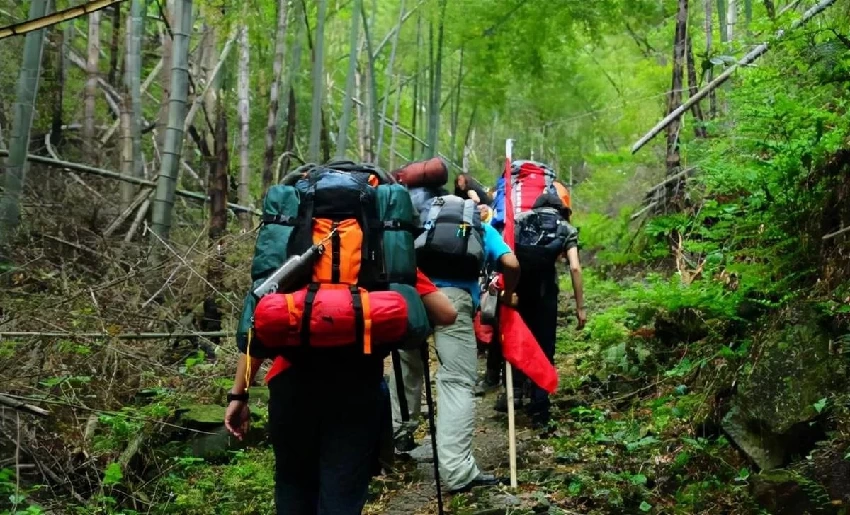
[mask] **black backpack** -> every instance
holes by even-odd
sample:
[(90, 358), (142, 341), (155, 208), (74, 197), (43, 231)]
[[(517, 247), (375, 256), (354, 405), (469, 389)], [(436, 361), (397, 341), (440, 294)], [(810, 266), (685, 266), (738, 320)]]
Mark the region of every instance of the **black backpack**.
[(543, 194), (537, 200), (531, 210), (515, 215), (515, 252), (525, 278), (527, 270), (531, 274), (553, 271), (560, 255), (571, 246), (577, 245), (577, 230), (564, 218), (563, 204), (557, 195)]
[(484, 262), (485, 253), (484, 246), (484, 230), (476, 203), (470, 199), (465, 199), (452, 195), (446, 195), (432, 198), (420, 213), (424, 232), (415, 239), (418, 267), (429, 277), (453, 280), (475, 280), (479, 275)]

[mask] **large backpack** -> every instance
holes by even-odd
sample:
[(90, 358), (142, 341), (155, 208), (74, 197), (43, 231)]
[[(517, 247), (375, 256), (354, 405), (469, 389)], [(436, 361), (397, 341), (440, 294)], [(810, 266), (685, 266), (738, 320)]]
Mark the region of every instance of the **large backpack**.
[(420, 219), (424, 232), (416, 238), (417, 261), (423, 272), (428, 276), (441, 279), (474, 280), (479, 276), (485, 257), (483, 236), (484, 231), (476, 203), (470, 199), (465, 199), (452, 195), (436, 196), (428, 202), (427, 209), (420, 210)]
[(511, 198), (513, 205), (515, 221), (515, 251), (525, 277), (529, 273), (547, 272), (553, 270), (559, 256), (576, 236), (576, 231), (568, 222), (570, 214), (570, 199), (568, 190), (558, 182), (554, 170), (542, 163), (522, 160), (511, 163)]
[[(361, 291), (403, 290), (403, 297), (417, 303), (418, 298), (409, 294), (416, 282), (416, 257), (414, 238), (420, 231), (417, 217), (406, 188), (396, 183), (379, 168), (340, 160), (320, 166), (307, 164), (288, 174), (279, 185), (271, 186), (264, 199), (262, 216), (251, 267), (252, 287), (245, 299), (237, 333), (237, 342), (242, 349), (246, 349), (253, 324), (254, 311), (259, 301), (252, 291), (292, 256), (300, 255), (335, 231), (311, 269), (307, 269), (284, 294), (307, 288), (301, 320), (303, 343), (308, 344), (312, 305), (320, 287), (347, 288), (351, 293), (352, 304), (362, 318), (363, 304), (368, 303)], [(254, 342), (249, 354), (258, 358), (284, 353), (278, 350), (272, 352), (260, 342)], [(358, 330), (363, 329), (365, 320), (359, 319)], [(421, 314), (420, 305), (411, 310)]]

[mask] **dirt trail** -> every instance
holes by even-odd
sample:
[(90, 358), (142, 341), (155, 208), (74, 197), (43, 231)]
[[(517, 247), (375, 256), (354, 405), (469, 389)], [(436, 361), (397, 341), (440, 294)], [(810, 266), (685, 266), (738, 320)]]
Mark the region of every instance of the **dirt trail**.
[[(427, 423), (423, 422), (417, 435), (417, 443), (422, 445), (413, 451), (410, 458), (397, 456), (397, 471), (391, 475), (378, 478), (376, 497), (367, 507), (366, 514), (406, 515), (421, 515), (438, 513), (430, 441)], [(538, 463), (552, 455), (552, 448), (547, 448), (546, 441), (531, 429), (526, 416), (518, 409), (517, 414), (517, 457), (520, 487), (518, 492), (508, 493), (507, 485), (474, 489), (469, 493), (454, 495), (443, 492), (445, 513), (493, 515), (504, 513), (506, 508), (540, 510), (539, 500), (534, 497), (532, 492), (524, 492), (522, 487), (523, 477), (534, 473)], [(481, 470), (507, 479), (509, 475), (507, 415), (496, 411), (493, 407), (498, 394), (497, 390), (476, 398), (476, 429), (473, 446), (475, 458)], [(484, 360), (479, 358), (479, 368), (483, 374)], [(432, 377), (436, 371), (432, 360)]]

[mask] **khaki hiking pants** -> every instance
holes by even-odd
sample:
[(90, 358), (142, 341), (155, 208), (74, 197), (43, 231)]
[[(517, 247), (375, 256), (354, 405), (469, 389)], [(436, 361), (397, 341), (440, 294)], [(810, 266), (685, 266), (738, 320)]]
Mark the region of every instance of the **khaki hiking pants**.
[(473, 325), (473, 305), (470, 293), (460, 288), (446, 287), (440, 289), (451, 301), (458, 313), (455, 324), (447, 326), (437, 326), (434, 333), (439, 367), (436, 375), (437, 433), (437, 449), (441, 478), (450, 490), (463, 488), (478, 476), (480, 472), (472, 455), (472, 444), (475, 421), (475, 405), (474, 388), (477, 376), (477, 347)]
[[(470, 293), (460, 288), (445, 287), (440, 289), (451, 301), (458, 313), (455, 324), (448, 326), (436, 326), (434, 335), (439, 366), (436, 376), (436, 405), (437, 447), (441, 478), (450, 490), (463, 488), (481, 473), (472, 455), (472, 442), (475, 420), (475, 405), (474, 388), (477, 377), (477, 347), (473, 325), (473, 307)], [(395, 374), (392, 373), (389, 387), (392, 401), (394, 433), (404, 429), (415, 431), (419, 423), (424, 376), (420, 350), (400, 351), (404, 389), (410, 413), (410, 422), (404, 424), (400, 412)]]

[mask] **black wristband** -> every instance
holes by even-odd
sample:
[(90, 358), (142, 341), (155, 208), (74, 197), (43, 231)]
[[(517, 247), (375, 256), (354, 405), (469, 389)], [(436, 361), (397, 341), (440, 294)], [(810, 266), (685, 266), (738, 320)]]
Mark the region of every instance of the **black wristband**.
[(246, 390), (244, 393), (239, 394), (235, 394), (231, 392), (228, 392), (226, 398), (228, 405), (233, 401), (240, 401), (244, 402), (249, 400), (249, 394)]

